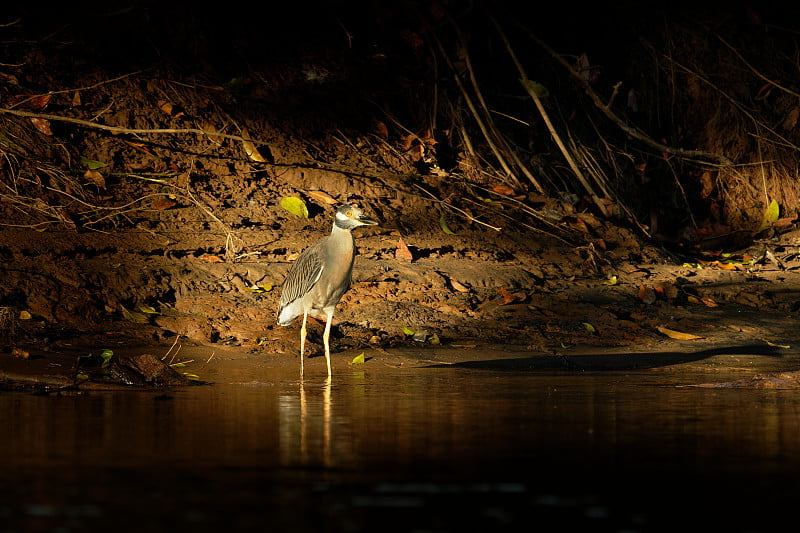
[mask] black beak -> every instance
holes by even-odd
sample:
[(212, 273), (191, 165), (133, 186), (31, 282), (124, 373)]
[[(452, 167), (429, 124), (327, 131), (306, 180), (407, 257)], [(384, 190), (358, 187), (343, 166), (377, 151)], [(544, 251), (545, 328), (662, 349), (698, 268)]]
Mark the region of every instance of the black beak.
[(358, 221), (360, 224), (367, 225), (377, 225), (380, 223), (379, 222), (366, 216), (362, 214), (358, 217)]

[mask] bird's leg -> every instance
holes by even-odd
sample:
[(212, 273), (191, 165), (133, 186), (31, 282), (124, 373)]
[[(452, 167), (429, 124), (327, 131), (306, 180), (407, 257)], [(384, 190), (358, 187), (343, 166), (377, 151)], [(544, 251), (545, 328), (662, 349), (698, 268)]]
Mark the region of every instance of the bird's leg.
[(306, 338), (307, 330), (306, 326), (307, 320), (307, 312), (304, 312), (301, 330), (300, 358), (301, 366), (301, 378), (304, 373), (304, 350)]
[(328, 374), (329, 377), (333, 373), (331, 372), (330, 353), (329, 343), (330, 329), (332, 321), (333, 315), (333, 311), (327, 313), (327, 319), (323, 337), (325, 352)]

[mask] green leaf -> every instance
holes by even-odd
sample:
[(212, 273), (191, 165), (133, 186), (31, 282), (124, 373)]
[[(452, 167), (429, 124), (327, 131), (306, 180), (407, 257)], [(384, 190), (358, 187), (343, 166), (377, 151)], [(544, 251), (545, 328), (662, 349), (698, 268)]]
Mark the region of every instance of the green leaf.
[(617, 284), (618, 283), (618, 279), (616, 275), (613, 275), (606, 280), (602, 282), (603, 285), (612, 286)]
[(353, 359), (349, 364), (353, 365), (357, 365), (362, 364), (365, 362), (365, 355), (362, 351), (362, 353), (353, 358)]
[(429, 343), (434, 345), (438, 345), (440, 344), (440, 340), (437, 334), (433, 333), (428, 340)]
[[(528, 85), (533, 92), (541, 99), (549, 97), (549, 90), (545, 86), (538, 82), (531, 80), (527, 80)], [(524, 83), (521, 79), (520, 81)]]
[(582, 324), (587, 331), (591, 334), (595, 334), (596, 332), (596, 328), (591, 324), (587, 322), (582, 323)]
[(158, 314), (157, 310), (151, 306), (142, 304), (138, 308), (138, 310), (146, 314)]
[(149, 322), (149, 321), (146, 315), (135, 311), (131, 311), (127, 310), (124, 306), (120, 306), (122, 310), (122, 314), (125, 319), (131, 322), (143, 324)]
[(763, 217), (761, 224), (759, 227), (758, 232), (764, 231), (768, 228), (775, 222), (779, 219), (780, 209), (778, 203), (773, 199), (765, 211)]
[(297, 216), (304, 218), (308, 218), (308, 210), (306, 205), (303, 200), (297, 197), (284, 197), (281, 201), (281, 205), (284, 209)]
[(448, 226), (446, 222), (444, 213), (442, 213), (439, 218), (439, 222), (442, 230), (445, 234), (452, 235), (456, 235)]
[(110, 365), (113, 355), (113, 351), (109, 349), (105, 349), (100, 353), (100, 357), (102, 361), (101, 368), (106, 368)]
[(200, 379), (198, 375), (186, 372), (183, 372), (182, 375), (184, 375), (188, 380), (193, 381), (197, 381)]
[(89, 379), (89, 377), (87, 374), (83, 373), (78, 373), (77, 375), (76, 373), (76, 378), (84, 381)]
[(90, 159), (83, 156), (81, 156), (80, 159), (81, 164), (86, 167), (90, 170), (95, 170), (106, 167), (107, 164), (99, 161)]
[(408, 326), (404, 325), (403, 328), (403, 333), (408, 336), (411, 336), (416, 334), (417, 332), (418, 331)]

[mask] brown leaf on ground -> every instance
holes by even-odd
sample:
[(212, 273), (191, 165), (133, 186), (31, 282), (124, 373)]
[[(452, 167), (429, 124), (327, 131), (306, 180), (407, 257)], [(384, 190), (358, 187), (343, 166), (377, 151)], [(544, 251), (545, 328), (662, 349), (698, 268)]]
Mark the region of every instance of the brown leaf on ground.
[(50, 123), (48, 120), (39, 118), (30, 118), (29, 120), (38, 131), (45, 135), (52, 136), (52, 132), (50, 128)]
[(565, 217), (565, 221), (569, 227), (575, 230), (579, 231), (583, 233), (588, 233), (589, 229), (585, 222), (579, 218), (569, 217)]
[(256, 146), (252, 141), (247, 130), (242, 128), (241, 135), (243, 140), (242, 144), (245, 152), (252, 161), (265, 163), (266, 160), (261, 154)]
[(29, 359), (31, 354), (27, 351), (17, 347), (13, 347), (11, 350), (11, 355), (17, 358), (24, 359)]
[(733, 263), (725, 263), (718, 261), (712, 261), (709, 266), (712, 266), (722, 270), (729, 270), (729, 271), (741, 269), (741, 266)]
[(105, 189), (106, 186), (104, 177), (99, 171), (90, 169), (85, 172), (84, 177), (86, 180), (100, 188)]
[(317, 190), (307, 190), (307, 195), (313, 199), (321, 203), (329, 205), (334, 205), (338, 203), (338, 201), (325, 192)]
[(199, 258), (203, 261), (209, 263), (219, 263), (223, 262), (223, 259), (218, 256), (211, 254), (206, 254), (208, 253), (201, 255)]
[(18, 104), (21, 107), (36, 111), (42, 111), (48, 104), (52, 97), (51, 93), (41, 95), (20, 95), (14, 99), (14, 103)]
[(715, 187), (715, 184), (713, 180), (710, 172), (706, 171), (701, 175), (700, 182), (702, 186), (701, 193), (700, 191), (701, 198), (705, 199), (709, 197), (712, 193)]
[(673, 339), (680, 340), (691, 340), (702, 339), (703, 337), (683, 332), (672, 330), (661, 326), (657, 326), (656, 329), (661, 333)]
[(170, 102), (163, 100), (159, 100), (157, 103), (158, 109), (162, 112), (168, 115), (171, 115), (173, 111), (173, 106)]
[(384, 139), (388, 139), (389, 135), (387, 126), (381, 121), (373, 118), (371, 127), (373, 132), (380, 137)]
[(464, 293), (469, 292), (469, 289), (464, 285), (458, 281), (452, 278), (449, 278), (450, 283), (453, 289), (459, 292), (460, 292)]
[(155, 200), (151, 205), (152, 208), (158, 210), (165, 210), (175, 206), (177, 203), (176, 201), (167, 197), (162, 197)]
[(527, 294), (524, 292), (511, 292), (504, 288), (500, 288), (499, 292), (504, 301), (499, 305), (508, 305), (518, 301), (523, 302), (527, 298)]
[(407, 152), (411, 148), (412, 144), (416, 137), (416, 136), (412, 134), (408, 134), (402, 138), (402, 142), (400, 145), (400, 151)]
[(156, 156), (144, 143), (125, 140), (122, 141), (129, 146), (146, 154), (152, 156)]
[(656, 292), (651, 286), (641, 285), (638, 291), (638, 298), (644, 303), (649, 305), (655, 302), (657, 297)]
[(397, 247), (395, 254), (395, 258), (399, 261), (408, 262), (413, 262), (413, 256), (411, 252), (401, 237), (398, 242)]
[(507, 196), (513, 196), (514, 190), (510, 187), (506, 185), (494, 185), (491, 189), (495, 193)]

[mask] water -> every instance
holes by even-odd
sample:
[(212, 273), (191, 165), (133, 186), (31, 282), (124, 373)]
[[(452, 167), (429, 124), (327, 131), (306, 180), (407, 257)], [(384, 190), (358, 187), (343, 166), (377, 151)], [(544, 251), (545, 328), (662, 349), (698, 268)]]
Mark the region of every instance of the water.
[(295, 372), (258, 367), (206, 373), (217, 384), (168, 392), (102, 392), (40, 396), (22, 393), (0, 393), (0, 531), (141, 531), (245, 529), (288, 531), (460, 531), (514, 531), (523, 529), (662, 530), (700, 526), (738, 530), (769, 530), (790, 516), (799, 495), (796, 480), (800, 471), (800, 393), (794, 391), (686, 388), (678, 385), (712, 380), (707, 376), (669, 373), (659, 369), (634, 372), (535, 372), (484, 370), (444, 367), (340, 370), (329, 385), (323, 377), (309, 377), (301, 384)]

